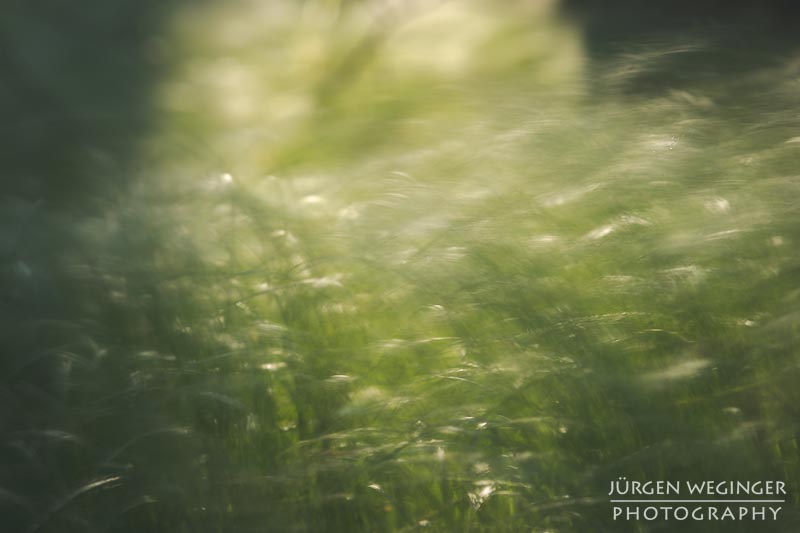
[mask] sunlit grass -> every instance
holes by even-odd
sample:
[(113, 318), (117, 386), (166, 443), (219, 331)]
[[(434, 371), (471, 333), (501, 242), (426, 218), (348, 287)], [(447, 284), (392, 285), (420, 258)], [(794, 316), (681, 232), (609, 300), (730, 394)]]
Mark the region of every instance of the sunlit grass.
[[(435, 8), (423, 3), (238, 1), (181, 10), (158, 44), (170, 69), (152, 96), (157, 125), (140, 144), (135, 181), (97, 215), (71, 222), (73, 246), (60, 258), (71, 316), (41, 355), (59, 360), (59, 414), (11, 434), (7, 447), (28, 462), (15, 475), (49, 467), (58, 471), (47, 495), (34, 497), (3, 480), (0, 493), (26, 531), (577, 531), (640, 530), (636, 524), (611, 522), (607, 482), (624, 475), (632, 479), (778, 479), (786, 481), (791, 501), (797, 502), (797, 326), (796, 179), (798, 117), (783, 114), (796, 106), (797, 61), (787, 56), (730, 77), (724, 70), (651, 94), (635, 85), (681, 53), (701, 66), (718, 52), (712, 42), (681, 35), (590, 66), (577, 27), (548, 2), (447, 2)], [(744, 532), (752, 524), (699, 524)], [(790, 530), (796, 518), (788, 513), (776, 530)], [(30, 391), (7, 393), (20, 403)]]

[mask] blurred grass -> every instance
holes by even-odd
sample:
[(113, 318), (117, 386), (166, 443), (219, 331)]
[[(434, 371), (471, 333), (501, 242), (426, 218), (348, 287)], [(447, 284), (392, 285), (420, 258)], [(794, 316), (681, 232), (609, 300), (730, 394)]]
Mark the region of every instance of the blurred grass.
[[(87, 176), (65, 202), (12, 189), (2, 213), (9, 221), (2, 288), (8, 291), (4, 351), (0, 509), (12, 531), (650, 531), (752, 531), (753, 523), (632, 523), (611, 521), (607, 484), (614, 479), (784, 479), (793, 505), (798, 501), (797, 331), (796, 174), (798, 69), (797, 52), (756, 49), (731, 73), (726, 44), (736, 20), (701, 36), (689, 29), (628, 45), (624, 53), (591, 59), (579, 27), (547, 2), (484, 3), (241, 2), (179, 8), (148, 49), (158, 51), (160, 79), (142, 97), (126, 93), (130, 116), (147, 115), (147, 124), (108, 140), (125, 146), (102, 157), (77, 156), (77, 171)], [(31, 145), (13, 141), (16, 168), (32, 168), (55, 184), (60, 158), (42, 158), (41, 167), (28, 167)], [(74, 154), (92, 142), (59, 134), (42, 145)], [(758, 523), (759, 530), (793, 531), (799, 517), (787, 504), (777, 523)], [(105, 98), (84, 107), (116, 109), (111, 88)], [(127, 184), (110, 192), (99, 184), (110, 174)]]

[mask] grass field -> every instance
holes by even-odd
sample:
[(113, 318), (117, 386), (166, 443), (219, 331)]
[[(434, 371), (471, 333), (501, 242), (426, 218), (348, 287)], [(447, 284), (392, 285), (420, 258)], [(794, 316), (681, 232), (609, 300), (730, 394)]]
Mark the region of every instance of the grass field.
[[(12, 532), (376, 532), (795, 531), (799, 525), (800, 271), (800, 55), (790, 40), (750, 20), (731, 19), (597, 44), (580, 21), (552, 2), (233, 1), (174, 6), (131, 45), (147, 69), (112, 72), (128, 92), (98, 84), (84, 97), (65, 81), (72, 56), (54, 68), (27, 36), (56, 31), (25, 11), (5, 37), (34, 75), (32, 80), (63, 96), (46, 107), (20, 81), (5, 92), (24, 103), (2, 134), (15, 180), (41, 176), (37, 186), (11, 185), (2, 204), (3, 358), (0, 381), (0, 530)], [(622, 477), (640, 481), (781, 480), (788, 494), (777, 521), (614, 521), (608, 485)]]

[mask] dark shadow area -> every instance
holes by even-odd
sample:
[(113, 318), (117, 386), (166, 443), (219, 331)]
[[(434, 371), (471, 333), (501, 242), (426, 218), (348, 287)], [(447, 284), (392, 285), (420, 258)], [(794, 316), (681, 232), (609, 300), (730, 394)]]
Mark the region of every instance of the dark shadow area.
[[(753, 32), (764, 32), (765, 40), (780, 41), (797, 40), (797, 24), (800, 17), (800, 5), (789, 0), (698, 0), (686, 0), (651, 2), (640, 0), (610, 0), (606, 2), (593, 2), (589, 0), (565, 0), (562, 5), (565, 12), (579, 18), (584, 24), (586, 39), (592, 52), (599, 55), (607, 46), (639, 42), (656, 35), (671, 32), (684, 32), (688, 30), (713, 30), (716, 26), (739, 25), (749, 28)], [(745, 35), (730, 36), (731, 41), (744, 44)]]
[[(75, 4), (61, 1), (37, 2), (10, 2), (5, 5), (0, 20), (0, 68), (3, 74), (0, 86), (0, 114), (4, 117), (0, 133), (3, 195), (28, 202), (45, 202), (47, 210), (60, 209), (72, 204), (80, 212), (88, 206), (75, 206), (87, 195), (117, 187), (125, 180), (125, 166), (133, 141), (147, 128), (150, 87), (167, 61), (167, 54), (158, 35), (160, 23), (174, 2), (134, 2), (118, 1)], [(110, 160), (123, 167), (108, 168), (109, 173), (98, 175), (87, 171), (87, 161)]]
[[(116, 462), (111, 444), (123, 442), (132, 429), (157, 428), (158, 410), (144, 410), (144, 402), (128, 397), (112, 377), (124, 375), (126, 363), (123, 358), (101, 362), (106, 350), (96, 344), (101, 335), (116, 336), (125, 319), (111, 316), (104, 325), (96, 320), (103, 312), (107, 280), (95, 279), (85, 270), (98, 253), (78, 230), (83, 222), (110, 209), (132, 180), (136, 165), (136, 143), (149, 130), (151, 89), (170, 59), (159, 38), (162, 24), (179, 1), (146, 0), (34, 1), (11, 0), (0, 8), (0, 237), (0, 493), (0, 530), (11, 532), (129, 530), (133, 531), (180, 530), (162, 509), (139, 511), (150, 500), (148, 483), (131, 463)], [(68, 255), (88, 258), (85, 263), (64, 260)], [(114, 409), (124, 403), (129, 410)]]
[[(731, 1), (709, 0), (702, 1), (682, 0), (666, 2), (649, 2), (637, 0), (611, 0), (607, 2), (593, 2), (589, 0), (565, 0), (562, 5), (563, 12), (582, 27), (591, 72), (603, 71), (614, 62), (624, 62), (628, 71), (616, 88), (631, 94), (658, 94), (671, 89), (690, 89), (720, 75), (729, 76), (776, 64), (800, 44), (800, 4), (786, 0), (735, 0)], [(631, 68), (631, 58), (640, 60)]]

